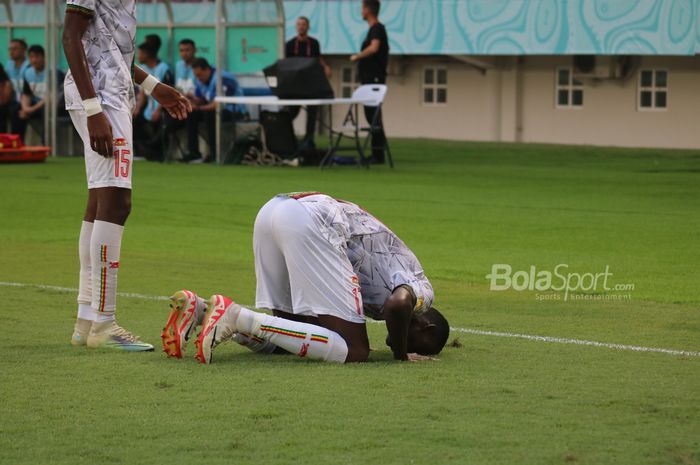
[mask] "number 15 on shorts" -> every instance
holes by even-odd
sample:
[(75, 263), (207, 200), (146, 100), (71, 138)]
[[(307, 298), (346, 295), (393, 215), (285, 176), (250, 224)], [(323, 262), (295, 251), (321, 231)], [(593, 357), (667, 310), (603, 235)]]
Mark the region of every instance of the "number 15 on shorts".
[(131, 153), (130, 149), (122, 148), (127, 145), (125, 139), (116, 139), (114, 142), (114, 149), (113, 153), (114, 157), (114, 176), (117, 177), (128, 178), (131, 161), (130, 159)]

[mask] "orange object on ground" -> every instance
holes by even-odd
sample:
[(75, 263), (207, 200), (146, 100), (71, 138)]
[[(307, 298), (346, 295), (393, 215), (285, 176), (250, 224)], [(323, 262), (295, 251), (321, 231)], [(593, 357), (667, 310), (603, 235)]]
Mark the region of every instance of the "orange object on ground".
[(26, 147), (14, 148), (8, 148), (0, 149), (0, 163), (20, 163), (43, 162), (48, 156), (51, 147), (39, 146), (24, 146)]

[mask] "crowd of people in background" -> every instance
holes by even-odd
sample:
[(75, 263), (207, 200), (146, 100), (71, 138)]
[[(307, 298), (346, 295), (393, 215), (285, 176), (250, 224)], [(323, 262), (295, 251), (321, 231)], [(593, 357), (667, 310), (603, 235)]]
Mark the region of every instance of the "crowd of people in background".
[[(145, 37), (144, 42), (137, 46), (137, 60), (143, 69), (156, 77), (162, 82), (172, 85), (191, 100), (193, 111), (186, 121), (177, 121), (161, 110), (157, 102), (142, 91), (138, 91), (134, 111), (134, 143), (136, 153), (150, 160), (162, 161), (166, 150), (165, 143), (169, 140), (179, 141), (178, 132), (186, 129), (186, 143), (183, 148), (182, 162), (210, 162), (216, 159), (215, 129), (216, 97), (217, 70), (204, 58), (196, 56), (196, 44), (191, 38), (182, 39), (178, 44), (178, 52), (180, 59), (175, 63), (174, 75), (169, 65), (159, 58), (159, 53), (162, 43), (159, 35), (151, 34)], [(242, 96), (243, 91), (235, 77), (230, 73), (222, 71), (222, 93), (227, 96)], [(242, 105), (224, 105), (222, 112), (222, 122), (235, 121), (245, 118), (246, 110)], [(209, 150), (204, 157), (199, 148), (199, 132), (203, 126)]]
[[(23, 39), (11, 39), (9, 47), (9, 60), (4, 67), (0, 63), (0, 132), (8, 132), (19, 135), (24, 139), (28, 125), (32, 125), (43, 139), (43, 124), (47, 93), (45, 52), (43, 47), (37, 44), (29, 46)], [(65, 114), (62, 91), (58, 93), (56, 105), (58, 114)], [(62, 89), (63, 73), (58, 70), (57, 75), (60, 91)]]
[[(137, 88), (137, 97), (133, 112), (134, 124), (134, 144), (137, 153), (148, 160), (163, 161), (167, 140), (181, 130), (186, 134), (186, 144), (182, 159), (187, 162), (198, 161), (209, 162), (216, 158), (215, 123), (216, 69), (204, 58), (196, 57), (196, 43), (190, 39), (183, 39), (178, 43), (179, 60), (175, 63), (174, 74), (168, 64), (160, 59), (159, 53), (163, 42), (158, 35), (149, 34), (137, 48), (137, 60), (143, 69), (165, 83), (173, 85), (191, 100), (194, 111), (186, 121), (177, 121), (164, 112), (153, 98)], [(43, 125), (47, 91), (45, 51), (41, 45), (28, 46), (23, 39), (11, 39), (9, 47), (9, 59), (5, 65), (0, 64), (0, 133), (10, 132), (25, 138), (28, 125), (36, 121), (32, 126), (43, 139)], [(226, 71), (222, 72), (223, 94), (229, 96), (243, 95), (240, 85), (232, 74)], [(235, 121), (245, 117), (245, 107), (238, 105), (227, 105), (223, 108), (222, 121)], [(59, 116), (66, 114), (63, 96), (63, 72), (58, 71), (58, 88), (57, 111)], [(209, 146), (208, 154), (204, 157), (199, 148), (199, 132), (202, 125), (205, 129), (206, 140)]]
[[(133, 111), (135, 152), (148, 160), (162, 161), (167, 149), (166, 140), (179, 140), (177, 133), (185, 129), (186, 143), (182, 148), (184, 162), (209, 162), (216, 159), (215, 128), (217, 69), (204, 58), (196, 56), (196, 43), (188, 38), (178, 41), (178, 52), (180, 59), (175, 64), (173, 72), (168, 64), (160, 59), (161, 39), (157, 34), (149, 34), (137, 48), (137, 60), (143, 69), (165, 83), (172, 85), (190, 99), (194, 110), (186, 121), (176, 121), (163, 111), (152, 97), (137, 89), (136, 104)], [(33, 126), (43, 137), (43, 121), (47, 95), (45, 53), (41, 45), (28, 46), (23, 39), (11, 39), (9, 46), (9, 60), (4, 67), (0, 64), (0, 132), (10, 132), (24, 137), (28, 124), (39, 122)], [(362, 0), (362, 15), (370, 28), (359, 53), (350, 58), (358, 64), (358, 76), (361, 84), (386, 83), (389, 47), (387, 32), (378, 19), (381, 3), (377, 0)], [(296, 20), (297, 36), (287, 42), (285, 48), (286, 57), (317, 57), (327, 76), (331, 77), (331, 69), (323, 59), (319, 41), (309, 35), (310, 24), (308, 18), (302, 16)], [(222, 71), (223, 96), (242, 96), (243, 91), (233, 74)], [(246, 118), (246, 108), (240, 105), (228, 104), (222, 108), (222, 122), (237, 121)], [(385, 136), (383, 129), (372, 134), (373, 163), (383, 163)], [(310, 106), (308, 110), (304, 145), (313, 146), (318, 107)], [(56, 103), (58, 114), (65, 114), (62, 92), (63, 72), (57, 71), (59, 96)], [(209, 149), (205, 157), (199, 149), (199, 134), (203, 125)], [(368, 121), (373, 121), (375, 107), (365, 107), (365, 115)], [(295, 119), (301, 107), (288, 107)]]

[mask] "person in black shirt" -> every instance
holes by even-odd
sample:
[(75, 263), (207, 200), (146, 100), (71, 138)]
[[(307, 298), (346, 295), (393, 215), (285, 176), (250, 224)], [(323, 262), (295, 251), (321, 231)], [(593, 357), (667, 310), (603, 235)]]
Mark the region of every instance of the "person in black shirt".
[[(351, 56), (351, 61), (358, 63), (358, 73), (361, 84), (386, 84), (389, 49), (388, 37), (385, 27), (378, 19), (380, 4), (380, 0), (362, 0), (362, 17), (370, 27), (366, 37), (362, 44), (362, 52)], [(372, 154), (371, 163), (384, 164), (384, 150), (386, 139), (380, 114), (377, 124), (380, 128), (372, 133)], [(371, 124), (375, 115), (376, 108), (364, 106), (366, 120)]]
[[(314, 38), (309, 36), (310, 23), (308, 17), (302, 16), (297, 19), (296, 26), (297, 36), (287, 42), (285, 48), (285, 57), (290, 58), (299, 57), (318, 58), (320, 63), (324, 70), (327, 77), (331, 77), (331, 69), (325, 62), (321, 56), (320, 43)], [(314, 142), (314, 136), (318, 111), (318, 106), (306, 106), (307, 115), (306, 132), (304, 144), (313, 148)], [(294, 120), (298, 116), (301, 107), (297, 106), (287, 107), (287, 109)]]

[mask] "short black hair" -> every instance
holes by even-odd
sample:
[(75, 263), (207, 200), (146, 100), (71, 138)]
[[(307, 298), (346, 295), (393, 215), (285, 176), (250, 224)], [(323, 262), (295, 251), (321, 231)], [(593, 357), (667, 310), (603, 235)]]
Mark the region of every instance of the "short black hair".
[(195, 59), (192, 63), (191, 67), (193, 68), (204, 69), (210, 69), (211, 67), (209, 63), (205, 58), (201, 57)]
[(156, 58), (157, 56), (157, 51), (158, 51), (155, 45), (151, 42), (145, 41), (138, 46), (138, 49), (143, 51), (152, 58)]
[(363, 0), (363, 6), (369, 9), (371, 13), (375, 16), (378, 16), (381, 8), (380, 0)]
[(195, 42), (191, 39), (187, 38), (185, 38), (179, 41), (179, 45), (189, 45), (193, 47), (194, 48), (196, 48)]
[(44, 48), (41, 45), (35, 44), (30, 47), (29, 46), (28, 53), (31, 54), (38, 54), (44, 56), (45, 56), (45, 52)]
[(160, 37), (156, 34), (149, 34), (144, 37), (144, 42), (152, 44), (155, 48), (155, 55), (157, 55), (162, 45), (162, 41)]
[(28, 46), (25, 40), (17, 38), (12, 38), (10, 41), (10, 43), (15, 42), (15, 43), (19, 43), (24, 50), (27, 50)]
[(297, 20), (304, 20), (310, 27), (310, 21), (308, 17), (302, 15), (297, 18)]
[(416, 350), (420, 355), (434, 355), (439, 354), (447, 342), (450, 332), (450, 325), (444, 316), (436, 309), (431, 307), (430, 309), (421, 315), (423, 317), (429, 321), (429, 323), (435, 325), (435, 329), (431, 333), (432, 338), (424, 340)]

